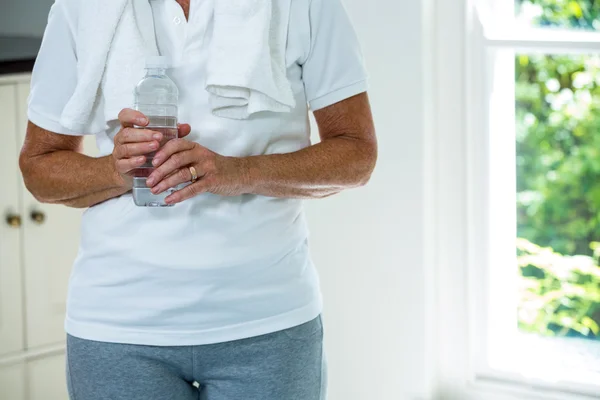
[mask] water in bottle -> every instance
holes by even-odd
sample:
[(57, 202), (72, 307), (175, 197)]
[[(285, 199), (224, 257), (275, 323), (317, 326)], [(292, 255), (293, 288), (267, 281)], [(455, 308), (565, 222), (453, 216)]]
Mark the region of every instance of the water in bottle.
[[(163, 136), (160, 147), (164, 146), (168, 141), (177, 138), (178, 134), (177, 122), (178, 108), (178, 89), (174, 82), (166, 75), (167, 65), (165, 57), (157, 56), (148, 58), (146, 62), (146, 75), (138, 84), (135, 89), (135, 109), (143, 113), (148, 118), (149, 123), (146, 129), (161, 132)], [(133, 187), (133, 198), (136, 205), (143, 207), (166, 207), (165, 198), (173, 192), (174, 188), (157, 195), (152, 194), (146, 183), (147, 178), (154, 170), (152, 163), (155, 152), (146, 155), (146, 163), (141, 167), (134, 170)]]

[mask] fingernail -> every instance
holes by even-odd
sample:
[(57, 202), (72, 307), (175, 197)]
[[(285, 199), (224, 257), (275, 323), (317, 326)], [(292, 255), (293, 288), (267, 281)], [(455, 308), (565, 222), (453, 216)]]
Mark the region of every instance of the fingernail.
[(155, 166), (156, 166), (158, 165), (160, 160), (158, 158), (154, 158), (153, 162), (151, 163)]
[(146, 182), (146, 183), (148, 187), (152, 187), (154, 184), (154, 178), (148, 178)]
[(145, 161), (145, 157), (141, 156), (143, 157), (138, 157), (136, 161), (139, 163), (141, 163)]
[(158, 148), (158, 144), (157, 142), (154, 142), (150, 143), (149, 147), (152, 149), (154, 149)]
[(157, 133), (153, 135), (153, 139), (157, 140), (161, 140), (162, 136), (160, 133)]
[(136, 119), (137, 123), (141, 125), (146, 125), (148, 122), (147, 118), (143, 117), (140, 117)]

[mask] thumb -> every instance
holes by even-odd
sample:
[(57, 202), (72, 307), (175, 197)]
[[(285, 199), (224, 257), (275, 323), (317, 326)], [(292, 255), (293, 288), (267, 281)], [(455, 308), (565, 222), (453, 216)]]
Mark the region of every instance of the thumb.
[(191, 126), (188, 124), (178, 124), (178, 137), (181, 138), (185, 137), (190, 134), (191, 130)]

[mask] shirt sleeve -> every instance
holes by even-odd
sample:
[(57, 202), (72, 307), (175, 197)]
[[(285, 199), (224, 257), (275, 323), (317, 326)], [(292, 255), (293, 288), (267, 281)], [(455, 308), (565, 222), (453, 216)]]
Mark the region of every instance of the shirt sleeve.
[(310, 18), (310, 51), (306, 60), (302, 65), (302, 73), (306, 96), (311, 109), (315, 111), (367, 91), (367, 76), (362, 53), (358, 39), (349, 17), (343, 5), (340, 0), (312, 0), (309, 10)]
[(32, 72), (31, 87), (28, 104), (28, 117), (31, 122), (42, 128), (55, 133), (70, 135), (83, 135), (84, 133), (71, 131), (60, 124), (62, 112), (74, 92), (77, 82), (77, 60), (75, 47), (73, 26), (70, 22), (63, 2), (59, 1), (52, 6), (39, 53)]

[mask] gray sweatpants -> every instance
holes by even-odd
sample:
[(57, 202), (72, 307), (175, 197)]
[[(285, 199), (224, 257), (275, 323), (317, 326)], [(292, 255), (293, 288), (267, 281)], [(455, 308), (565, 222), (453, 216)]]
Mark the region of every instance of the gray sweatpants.
[(67, 345), (67, 370), (68, 386), (71, 400), (260, 400), (324, 400), (326, 396), (326, 371), (323, 347), (323, 328), (320, 317), (310, 322), (287, 330), (248, 339), (209, 345), (172, 347), (162, 347), (96, 342), (68, 336)]

